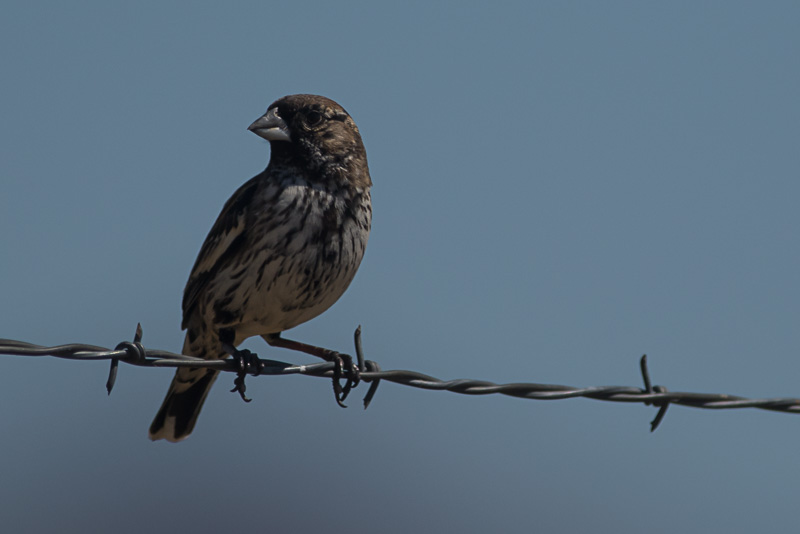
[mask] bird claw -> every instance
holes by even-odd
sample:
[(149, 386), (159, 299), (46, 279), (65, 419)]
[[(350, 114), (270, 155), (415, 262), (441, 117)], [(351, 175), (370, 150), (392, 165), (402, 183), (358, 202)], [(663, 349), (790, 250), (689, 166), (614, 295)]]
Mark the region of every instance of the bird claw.
[[(360, 381), (360, 371), (358, 367), (354, 362), (350, 355), (333, 352), (330, 357), (334, 364), (333, 381), (333, 387), (337, 403), (344, 408), (348, 407), (344, 403), (352, 388), (357, 386)], [(343, 369), (346, 372), (347, 380), (343, 388), (341, 382)]]
[(230, 391), (239, 393), (243, 401), (248, 403), (253, 400), (245, 395), (246, 390), (245, 379), (246, 373), (240, 372), (235, 379), (234, 382), (235, 387)]
[(252, 400), (245, 395), (246, 389), (245, 378), (248, 373), (254, 376), (260, 375), (263, 365), (257, 355), (246, 349), (238, 350), (231, 351), (231, 355), (238, 368), (237, 376), (234, 382), (234, 387), (230, 392), (238, 392), (244, 402), (250, 402)]

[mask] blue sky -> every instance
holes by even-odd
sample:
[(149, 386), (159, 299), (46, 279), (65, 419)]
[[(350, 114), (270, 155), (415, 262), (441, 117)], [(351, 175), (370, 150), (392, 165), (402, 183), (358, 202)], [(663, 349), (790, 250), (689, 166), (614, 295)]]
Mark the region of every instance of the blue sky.
[[(683, 2), (335, 3), (12, 2), (0, 20), (3, 78), (0, 88), (0, 248), (0, 336), (45, 344), (82, 342), (114, 347), (142, 323), (146, 347), (179, 350), (181, 292), (197, 252), (225, 200), (240, 184), (265, 168), (270, 148), (245, 128), (281, 95), (302, 92), (323, 94), (340, 102), (359, 123), (373, 178), (374, 222), (367, 255), (351, 288), (331, 310), (291, 332), (305, 341), (350, 352), (353, 329), (361, 323), (366, 354), (387, 369), (410, 369), (445, 378), (597, 385), (639, 385), (638, 357), (647, 352), (654, 381), (673, 390), (728, 393), (756, 397), (800, 396), (798, 247), (800, 152), (799, 4), (792, 2)], [(0, 517), (8, 532), (171, 531), (376, 532), (493, 531), (724, 532), (778, 531), (795, 526), (799, 417), (756, 411), (703, 411), (673, 406), (656, 434), (647, 431), (655, 409), (585, 400), (541, 402), (498, 397), (467, 397), (384, 384), (367, 412), (358, 407), (363, 385), (347, 410), (336, 407), (327, 381), (301, 377), (249, 379), (250, 405), (229, 393), (232, 377), (220, 378), (190, 439), (178, 445), (149, 442), (145, 433), (170, 381), (171, 371), (122, 367), (113, 395), (104, 393), (107, 364), (1, 357)], [(313, 361), (252, 340), (245, 345), (263, 356), (300, 362)]]

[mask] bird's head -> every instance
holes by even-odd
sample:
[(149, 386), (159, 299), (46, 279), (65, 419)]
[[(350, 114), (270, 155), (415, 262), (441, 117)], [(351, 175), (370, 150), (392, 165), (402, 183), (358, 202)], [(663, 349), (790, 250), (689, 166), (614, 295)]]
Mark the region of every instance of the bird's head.
[(339, 104), (325, 97), (314, 95), (301, 94), (283, 97), (270, 105), (266, 113), (249, 126), (248, 130), (271, 142), (271, 163), (298, 167), (307, 173), (309, 177), (323, 181), (335, 179), (345, 179), (357, 186), (367, 187), (371, 185), (364, 146), (358, 129), (352, 118)]

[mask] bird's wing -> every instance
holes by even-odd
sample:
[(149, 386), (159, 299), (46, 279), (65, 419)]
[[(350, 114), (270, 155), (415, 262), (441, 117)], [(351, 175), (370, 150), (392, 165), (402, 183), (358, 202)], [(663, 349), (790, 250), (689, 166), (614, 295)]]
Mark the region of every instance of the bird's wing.
[(206, 239), (199, 253), (184, 291), (183, 302), (183, 323), (181, 327), (185, 328), (199, 297), (213, 276), (221, 272), (224, 264), (234, 257), (245, 241), (247, 226), (247, 211), (259, 182), (260, 175), (250, 180), (240, 187), (226, 203)]

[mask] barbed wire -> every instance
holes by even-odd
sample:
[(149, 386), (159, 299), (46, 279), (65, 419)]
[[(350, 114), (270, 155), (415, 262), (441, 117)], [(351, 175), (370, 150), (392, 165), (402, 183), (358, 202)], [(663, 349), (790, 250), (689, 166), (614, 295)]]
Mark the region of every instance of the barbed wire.
[(141, 342), (143, 329), (138, 324), (133, 342), (121, 342), (113, 350), (88, 344), (67, 344), (48, 347), (20, 341), (0, 339), (0, 355), (47, 356), (75, 360), (111, 360), (111, 366), (106, 386), (109, 395), (116, 381), (119, 362), (145, 367), (181, 367), (204, 368), (237, 373), (236, 387), (231, 391), (238, 391), (245, 400), (244, 375), (249, 374), (253, 376), (266, 375), (272, 376), (297, 374), (318, 377), (333, 378), (336, 392), (340, 377), (348, 380), (341, 401), (346, 397), (351, 385), (355, 387), (360, 380), (371, 384), (363, 400), (365, 409), (369, 405), (381, 380), (427, 390), (441, 390), (468, 395), (498, 394), (532, 400), (556, 400), (580, 397), (610, 402), (641, 403), (658, 408), (658, 413), (651, 423), (651, 432), (658, 428), (670, 404), (713, 410), (751, 408), (786, 413), (800, 413), (800, 398), (753, 399), (727, 394), (672, 392), (663, 386), (652, 385), (645, 355), (640, 358), (640, 369), (644, 384), (643, 388), (620, 386), (603, 386), (580, 388), (562, 385), (530, 383), (514, 383), (498, 384), (483, 380), (465, 379), (443, 380), (417, 372), (405, 370), (382, 370), (376, 362), (364, 359), (360, 326), (355, 330), (354, 339), (359, 372), (352, 377), (352, 371), (334, 362), (300, 365), (269, 359), (255, 358), (244, 367), (240, 359), (207, 360), (162, 350), (144, 348)]

